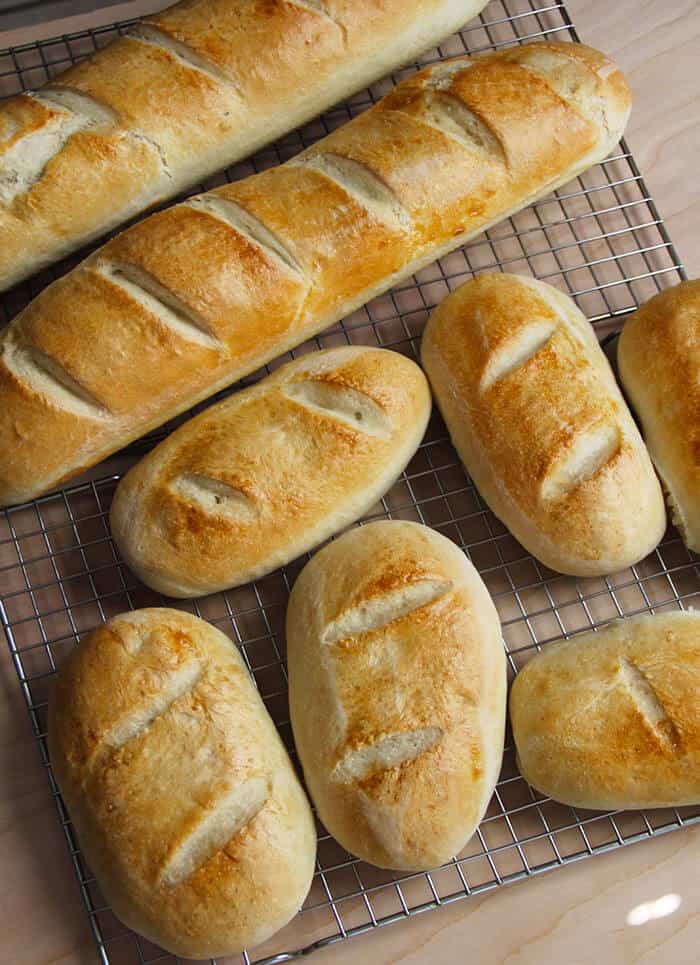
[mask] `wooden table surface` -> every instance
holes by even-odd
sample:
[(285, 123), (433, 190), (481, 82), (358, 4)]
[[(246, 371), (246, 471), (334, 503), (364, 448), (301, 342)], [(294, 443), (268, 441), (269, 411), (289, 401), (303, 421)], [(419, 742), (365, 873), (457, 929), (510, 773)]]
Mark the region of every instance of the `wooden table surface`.
[[(697, 885), (700, 856), (700, 827), (695, 827), (570, 866), (529, 881), (457, 903), (320, 952), (313, 957), (314, 965), (339, 965), (359, 961), (413, 965), (468, 961), (474, 965), (631, 965), (695, 965), (700, 959), (700, 889)], [(628, 132), (630, 145), (691, 276), (700, 276), (700, 2), (693, 0), (570, 0), (569, 8), (584, 40), (610, 53), (625, 70), (633, 90), (635, 106)], [(0, 930), (0, 961), (5, 965), (93, 965), (97, 955), (11, 663), (2, 644), (0, 651), (0, 880), (2, 926)], [(0, 36), (0, 45), (36, 36), (35, 32)], [(645, 915), (641, 905), (665, 915), (637, 924)], [(113, 19), (126, 11), (112, 6)], [(60, 30), (75, 29), (75, 23), (63, 23)]]

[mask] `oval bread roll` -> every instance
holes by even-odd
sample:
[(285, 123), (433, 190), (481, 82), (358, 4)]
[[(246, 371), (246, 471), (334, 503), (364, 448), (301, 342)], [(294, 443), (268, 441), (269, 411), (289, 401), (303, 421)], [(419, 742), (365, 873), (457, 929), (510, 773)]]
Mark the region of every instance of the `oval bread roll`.
[(416, 451), (426, 427), (431, 407), (429, 387), (421, 369), (406, 357), (380, 348), (345, 347), (306, 355), (278, 369), (272, 376), (216, 405), (183, 425), (128, 473), (116, 491), (111, 514), (112, 531), (126, 561), (145, 583), (164, 593), (179, 597), (195, 596), (246, 583), (269, 572), (314, 547), (365, 513), (389, 488)]
[(490, 507), (529, 552), (553, 570), (581, 577), (616, 572), (639, 561), (657, 545), (665, 531), (665, 512), (660, 486), (641, 438), (590, 324), (569, 298), (548, 285), (532, 279), (498, 273), (478, 276), (449, 295), (430, 317), (422, 342), (422, 361), (453, 442), (471, 478)]
[(700, 614), (693, 612), (667, 612), (617, 621), (599, 631), (548, 647), (530, 661), (516, 677), (510, 696), (510, 715), (520, 769), (527, 781), (541, 792), (570, 806), (594, 809), (627, 809), (690, 805), (700, 803)]
[(168, 609), (147, 609), (118, 616), (96, 629), (62, 665), (49, 706), (48, 742), (53, 770), (87, 860), (115, 914), (130, 927), (177, 956), (200, 959), (234, 954), (261, 942), (288, 922), (306, 898), (314, 870), (316, 837), (311, 811), (284, 747), (235, 646), (221, 631), (186, 613)]
[(700, 554), (700, 280), (686, 282), (662, 292), (645, 304), (626, 321), (618, 345), (618, 366), (621, 380), (628, 397), (639, 418), (651, 457), (667, 492), (673, 520), (689, 548)]
[(486, 809), (499, 774), (503, 750), (506, 691), (505, 657), (496, 609), (476, 570), (452, 541), (417, 523), (381, 521), (351, 530), (318, 553), (303, 570), (291, 593), (287, 617), (290, 711), (296, 745), (312, 799), (325, 826), (347, 851), (378, 866), (404, 870), (424, 870), (441, 864), (459, 852), (473, 834)]

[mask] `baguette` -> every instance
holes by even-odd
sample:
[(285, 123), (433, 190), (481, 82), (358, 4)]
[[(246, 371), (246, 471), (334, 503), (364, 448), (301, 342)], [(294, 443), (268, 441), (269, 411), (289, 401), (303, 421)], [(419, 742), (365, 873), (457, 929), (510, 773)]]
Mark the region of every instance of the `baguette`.
[(4, 289), (137, 214), (173, 196), (315, 116), (328, 107), (427, 50), (479, 13), (486, 0), (186, 0), (129, 28), (125, 35), (38, 90), (18, 95), (0, 107), (0, 287)]
[(310, 793), (323, 824), (347, 851), (377, 866), (403, 870), (424, 870), (444, 863), (462, 850), (483, 816), (499, 775), (503, 751), (506, 698), (505, 656), (497, 612), (485, 586), (466, 556), (450, 540), (417, 523), (380, 521), (350, 531), (320, 551), (302, 571), (290, 596), (287, 617), (290, 714), (296, 745)]
[(289, 162), (157, 214), (124, 232), (38, 296), (11, 324), (0, 347), (0, 505), (33, 498), (332, 324), (399, 281), (605, 156), (619, 137), (629, 112), (629, 92), (622, 74), (601, 54), (580, 45), (541, 43), (439, 64), (411, 76), (375, 106)]
[(309, 354), (278, 369), (272, 376), (208, 409), (178, 429), (127, 474), (116, 490), (111, 512), (111, 531), (125, 561), (144, 583), (163, 593), (182, 598), (203, 595), (252, 581), (303, 554), (359, 518), (383, 496), (416, 451), (426, 428), (431, 408), (430, 393), (423, 373), (410, 359), (382, 349), (347, 347)]
[(117, 616), (96, 629), (62, 665), (49, 705), (48, 740), (52, 767), (85, 856), (112, 910), (125, 924), (177, 956), (200, 959), (235, 954), (261, 942), (288, 922), (305, 899), (314, 871), (316, 840), (312, 813), (284, 747), (236, 647), (221, 631), (187, 613), (168, 609), (147, 609)]
[(450, 294), (430, 317), (422, 342), (422, 361), (455, 447), (482, 497), (527, 551), (555, 571), (580, 576), (606, 575), (634, 564), (654, 549), (665, 531), (665, 513), (661, 489), (640, 436), (590, 324), (570, 299), (547, 284), (531, 279), (497, 273), (482, 275)]
[(666, 490), (672, 517), (688, 547), (700, 554), (700, 280), (686, 282), (661, 292), (644, 305), (626, 321), (618, 345), (618, 368), (623, 387), (641, 423), (643, 433), (653, 462)]
[(517, 675), (511, 691), (510, 714), (520, 770), (528, 782), (544, 794), (573, 807), (592, 809), (635, 809), (700, 804), (700, 613), (675, 611), (619, 620), (600, 630), (544, 649)]

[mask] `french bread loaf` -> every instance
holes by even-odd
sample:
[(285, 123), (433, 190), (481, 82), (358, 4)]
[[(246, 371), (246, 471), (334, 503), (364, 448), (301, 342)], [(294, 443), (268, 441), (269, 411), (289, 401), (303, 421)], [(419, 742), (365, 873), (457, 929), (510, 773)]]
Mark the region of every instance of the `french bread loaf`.
[(666, 490), (672, 517), (688, 547), (700, 554), (700, 280), (693, 280), (668, 289), (653, 297), (626, 321), (618, 345), (618, 369), (624, 389), (641, 423), (643, 434), (653, 462)]
[(121, 615), (100, 626), (75, 650), (60, 669), (49, 705), (48, 742), (52, 767), (86, 859), (114, 913), (131, 928), (178, 957), (202, 959), (233, 954), (260, 943), (286, 923), (304, 902), (314, 872), (316, 839), (312, 813), (281, 740), (235, 646), (221, 631), (188, 613), (168, 609), (147, 609)]
[(153, 205), (159, 203), (271, 141), (438, 43), (481, 10), (486, 0), (185, 0), (129, 28), (119, 39), (57, 77), (39, 91), (20, 94), (0, 107), (0, 290), (7, 287)]
[(296, 745), (310, 793), (323, 824), (348, 852), (376, 865), (401, 870), (424, 870), (439, 865), (461, 851), (483, 817), (499, 774), (503, 752), (506, 694), (505, 656), (496, 609), (476, 570), (453, 542), (426, 527), (406, 521), (381, 521), (351, 530), (320, 551), (303, 569), (290, 595), (287, 620), (290, 713)]
[(164, 211), (127, 230), (40, 294), (10, 325), (0, 344), (0, 505), (33, 498), (335, 322), (403, 278), (605, 156), (619, 137), (629, 112), (629, 92), (622, 74), (601, 54), (580, 45), (542, 43), (436, 64), (403, 81), (381, 102), (289, 162)]
[(111, 530), (125, 560), (142, 581), (160, 592), (179, 597), (198, 596), (251, 581), (300, 556), (363, 515), (387, 491), (414, 454), (425, 431), (431, 408), (429, 386), (420, 368), (404, 356), (386, 350), (355, 346), (310, 353), (284, 366), (254, 386), (231, 396), (183, 425), (135, 466), (118, 485), (111, 508)]
[(665, 531), (665, 511), (660, 486), (641, 438), (593, 330), (571, 299), (547, 284), (523, 277), (498, 273), (481, 275), (452, 292), (431, 315), (422, 340), (422, 361), (453, 442), (471, 478), (491, 509), (530, 553), (553, 570), (579, 576), (607, 575), (636, 563), (654, 549)]
[(520, 770), (527, 781), (541, 792), (570, 806), (594, 809), (630, 809), (688, 805), (700, 803), (700, 613), (676, 611), (625, 619), (559, 644), (550, 645), (526, 664), (515, 680), (510, 695), (510, 715)]

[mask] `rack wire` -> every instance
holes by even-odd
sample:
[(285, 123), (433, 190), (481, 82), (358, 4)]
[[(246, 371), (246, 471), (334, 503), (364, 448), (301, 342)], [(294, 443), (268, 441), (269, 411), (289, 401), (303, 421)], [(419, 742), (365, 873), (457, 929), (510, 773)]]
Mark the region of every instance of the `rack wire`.
[[(430, 309), (466, 278), (487, 270), (504, 270), (543, 278), (573, 296), (602, 336), (616, 331), (623, 316), (656, 292), (685, 278), (684, 269), (624, 140), (611, 157), (550, 197), (496, 227), (249, 379), (253, 381), (278, 364), (313, 348), (352, 343), (386, 346), (416, 358), (420, 335)], [(0, 618), (48, 776), (103, 965), (144, 965), (175, 960), (122, 926), (108, 908), (83, 858), (52, 776), (45, 743), (47, 695), (55, 668), (83, 634), (121, 610), (171, 602), (143, 587), (121, 562), (106, 525), (112, 494), (123, 471), (176, 423), (134, 445), (79, 484), (0, 514)], [(301, 914), (265, 945), (241, 957), (246, 964), (279, 962), (438, 906), (700, 821), (700, 807), (636, 812), (586, 812), (557, 804), (536, 793), (518, 774), (509, 737), (501, 777), (484, 821), (462, 855), (429, 874), (394, 874), (353, 859), (319, 826), (317, 873)], [(365, 518), (411, 518), (434, 527), (461, 546), (481, 573), (499, 609), (511, 677), (540, 647), (622, 616), (688, 607), (700, 603), (700, 566), (671, 528), (658, 548), (637, 566), (604, 578), (578, 580), (552, 573), (527, 554), (489, 511), (459, 464), (438, 414), (434, 415), (422, 446), (398, 482)], [(256, 583), (180, 605), (221, 627), (239, 648), (288, 747), (293, 751), (287, 709), (283, 621), (289, 589), (305, 558)], [(481, 17), (422, 59), (420, 63), (546, 37), (576, 41), (578, 36), (562, 2), (492, 0)], [(34, 88), (112, 39), (129, 24), (123, 22), (0, 52), (0, 96)], [(377, 100), (415, 65), (388, 78), (202, 186), (233, 180), (283, 161)], [(12, 317), (38, 291), (82, 257), (82, 253), (9, 293), (0, 305), (0, 323)]]

